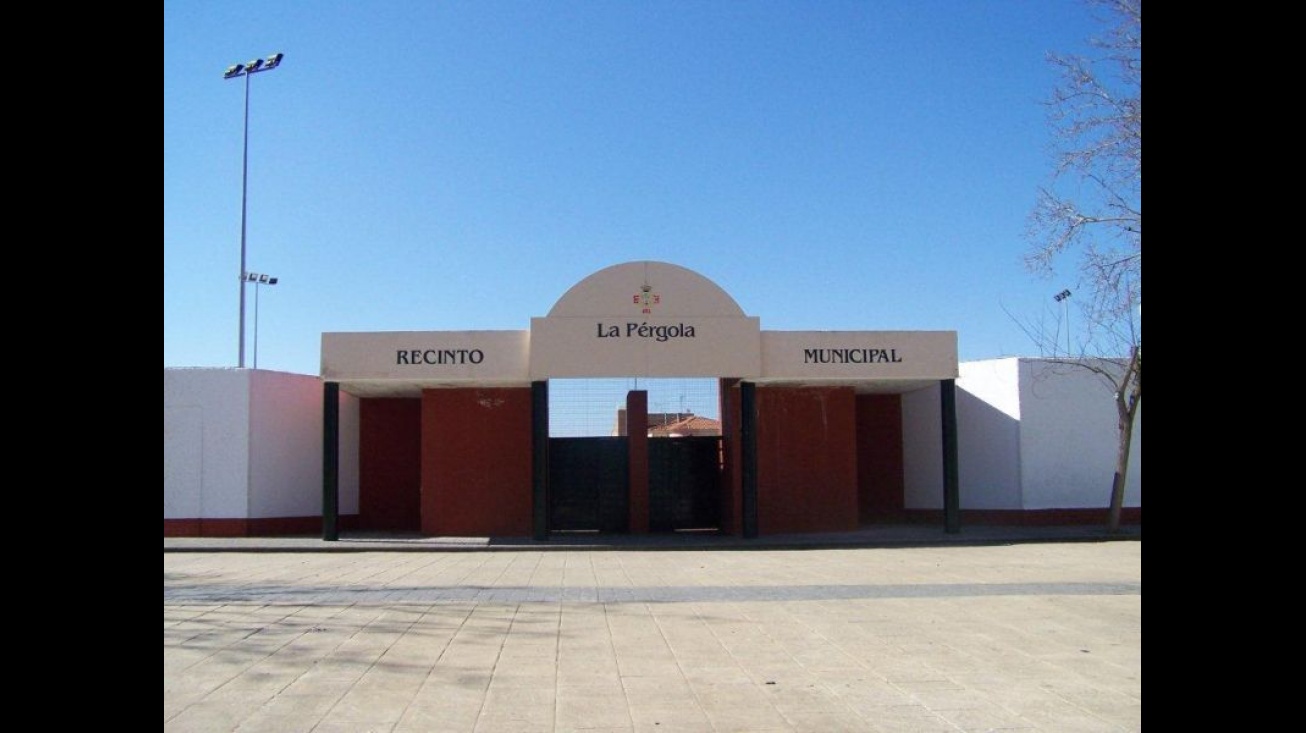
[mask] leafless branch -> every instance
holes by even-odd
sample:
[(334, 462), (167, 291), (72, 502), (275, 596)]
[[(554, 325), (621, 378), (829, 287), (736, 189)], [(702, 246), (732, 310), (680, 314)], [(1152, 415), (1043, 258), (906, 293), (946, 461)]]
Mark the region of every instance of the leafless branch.
[(1053, 320), (1048, 311), (1024, 321), (1009, 314), (1046, 358), (1094, 373), (1108, 383), (1116, 399), (1120, 443), (1111, 497), (1110, 528), (1118, 528), (1133, 424), (1141, 398), (1142, 195), (1141, 0), (1089, 0), (1112, 24), (1104, 35), (1092, 41), (1095, 56), (1049, 55), (1060, 79), (1047, 104), (1053, 139), (1053, 168), (1050, 182), (1040, 189), (1028, 223), (1033, 245), (1024, 260), (1030, 270), (1047, 276), (1062, 270), (1071, 259), (1079, 275), (1074, 303), (1079, 323), (1077, 344), (1062, 335), (1062, 320), (1068, 320), (1069, 308)]

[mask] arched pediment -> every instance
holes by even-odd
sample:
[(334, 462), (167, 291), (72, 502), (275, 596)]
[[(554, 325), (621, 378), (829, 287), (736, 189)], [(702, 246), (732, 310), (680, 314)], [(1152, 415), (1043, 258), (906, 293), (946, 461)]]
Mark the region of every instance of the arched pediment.
[(653, 261), (634, 261), (607, 267), (592, 274), (569, 289), (554, 305), (548, 314), (549, 318), (629, 316), (634, 317), (705, 318), (744, 317), (744, 312), (730, 295), (713, 281), (689, 269), (669, 263)]

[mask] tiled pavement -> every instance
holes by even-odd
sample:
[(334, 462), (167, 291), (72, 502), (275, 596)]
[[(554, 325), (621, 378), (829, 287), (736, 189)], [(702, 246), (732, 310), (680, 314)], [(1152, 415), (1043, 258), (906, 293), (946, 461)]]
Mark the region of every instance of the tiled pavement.
[(1131, 731), (1141, 729), (1141, 541), (1042, 542), (967, 545), (731, 550), (711, 548), (655, 553), (610, 548), (500, 552), (168, 552), (164, 554), (164, 718), (167, 731), (889, 731)]
[(378, 550), (391, 551), (495, 551), (596, 549), (643, 550), (728, 549), (732, 550), (833, 548), (1003, 544), (1029, 542), (1088, 542), (1141, 539), (1142, 525), (1124, 525), (1117, 534), (1109, 534), (1103, 525), (1031, 526), (966, 524), (956, 533), (945, 533), (941, 524), (906, 524), (898, 525), (867, 525), (853, 531), (797, 534), (770, 534), (751, 539), (714, 533), (628, 534), (553, 533), (547, 541), (536, 541), (528, 537), (437, 537), (385, 532), (341, 532), (338, 541), (324, 541), (318, 536), (250, 537), (164, 537), (164, 552), (353, 552)]

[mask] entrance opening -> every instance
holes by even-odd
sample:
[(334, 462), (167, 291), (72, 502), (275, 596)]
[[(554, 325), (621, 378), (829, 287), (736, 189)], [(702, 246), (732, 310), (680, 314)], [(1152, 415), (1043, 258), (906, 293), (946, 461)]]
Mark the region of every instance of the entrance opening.
[(624, 414), (627, 394), (633, 390), (647, 390), (650, 437), (687, 437), (691, 435), (720, 435), (720, 399), (719, 380), (712, 378), (594, 378), (590, 379), (549, 379), (549, 434), (551, 438), (612, 437), (624, 435)]
[[(553, 379), (549, 383), (549, 509), (551, 530), (562, 532), (627, 532), (630, 528), (632, 481), (647, 493), (647, 530), (656, 532), (713, 531), (719, 529), (723, 476), (720, 380), (700, 378)], [(647, 392), (647, 417), (627, 415), (627, 398), (631, 391)], [(646, 423), (645, 450), (632, 456), (628, 426)], [(642, 478), (634, 467), (647, 464), (647, 476)]]

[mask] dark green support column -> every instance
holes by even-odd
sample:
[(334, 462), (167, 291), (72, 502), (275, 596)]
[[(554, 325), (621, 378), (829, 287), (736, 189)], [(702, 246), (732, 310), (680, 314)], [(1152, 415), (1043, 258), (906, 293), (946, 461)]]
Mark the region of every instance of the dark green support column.
[(338, 494), (339, 476), (339, 384), (335, 382), (324, 382), (323, 419), (323, 520), (322, 525), (324, 541), (337, 541), (339, 506)]
[(740, 434), (741, 440), (742, 518), (743, 538), (750, 539), (758, 537), (759, 531), (758, 513), (756, 407), (755, 384), (747, 381), (740, 382), (741, 412)]
[(956, 393), (955, 380), (949, 379), (940, 381), (942, 431), (945, 532), (951, 534), (960, 533), (960, 510), (958, 464), (958, 433), (956, 407)]
[(548, 390), (547, 381), (536, 381), (531, 384), (532, 390), (532, 504), (533, 538), (540, 541), (549, 540), (548, 510), (548, 447), (549, 435)]

